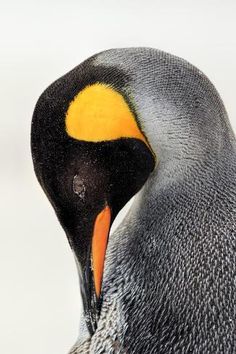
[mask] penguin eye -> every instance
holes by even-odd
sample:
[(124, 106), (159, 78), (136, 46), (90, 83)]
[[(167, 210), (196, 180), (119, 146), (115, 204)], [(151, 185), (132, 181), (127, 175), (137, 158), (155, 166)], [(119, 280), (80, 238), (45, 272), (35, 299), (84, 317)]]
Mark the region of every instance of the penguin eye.
[(84, 199), (85, 195), (86, 188), (84, 182), (81, 178), (80, 176), (76, 175), (73, 178), (73, 191), (80, 199)]

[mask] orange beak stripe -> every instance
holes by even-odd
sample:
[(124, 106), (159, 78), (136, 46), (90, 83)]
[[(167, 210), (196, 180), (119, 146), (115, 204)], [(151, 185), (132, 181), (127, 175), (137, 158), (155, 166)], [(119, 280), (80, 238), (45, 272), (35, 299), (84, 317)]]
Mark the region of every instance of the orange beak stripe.
[(94, 280), (95, 290), (98, 299), (99, 298), (101, 291), (102, 280), (103, 274), (105, 257), (108, 239), (110, 227), (111, 219), (111, 210), (107, 204), (102, 211), (97, 215), (94, 226), (92, 241), (92, 260)]

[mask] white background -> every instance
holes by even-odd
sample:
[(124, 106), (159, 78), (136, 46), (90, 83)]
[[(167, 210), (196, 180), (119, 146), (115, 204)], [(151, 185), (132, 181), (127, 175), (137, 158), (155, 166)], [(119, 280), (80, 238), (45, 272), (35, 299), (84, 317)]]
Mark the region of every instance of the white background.
[(65, 236), (49, 203), (40, 188), (33, 173), (30, 151), (30, 131), (31, 117), (37, 98), (50, 83), (91, 55), (104, 49), (131, 46), (149, 46), (158, 48), (183, 57), (200, 68), (214, 83), (223, 99), (233, 125), (236, 130), (236, 104), (235, 100), (236, 84), (236, 0), (154, 1), (71, 0), (11, 1), (1, 1), (0, 18), (1, 51), (0, 56), (0, 117), (1, 121), (0, 140), (1, 170), (0, 195), (1, 199), (0, 296), (0, 352), (4, 354), (65, 354), (75, 341), (77, 336), (80, 305), (79, 289), (75, 264)]

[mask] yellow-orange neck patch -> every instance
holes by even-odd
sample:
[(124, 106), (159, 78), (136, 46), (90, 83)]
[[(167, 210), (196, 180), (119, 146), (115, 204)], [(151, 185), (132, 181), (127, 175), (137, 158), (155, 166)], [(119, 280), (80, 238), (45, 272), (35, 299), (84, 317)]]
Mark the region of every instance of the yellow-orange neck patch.
[(140, 130), (135, 119), (134, 115), (122, 95), (114, 89), (105, 84), (96, 83), (86, 87), (78, 93), (78, 94), (70, 104), (66, 116), (66, 131), (69, 136), (78, 140), (94, 142), (113, 140), (121, 138), (136, 138), (141, 140), (146, 143), (149, 148), (150, 147), (146, 139)]

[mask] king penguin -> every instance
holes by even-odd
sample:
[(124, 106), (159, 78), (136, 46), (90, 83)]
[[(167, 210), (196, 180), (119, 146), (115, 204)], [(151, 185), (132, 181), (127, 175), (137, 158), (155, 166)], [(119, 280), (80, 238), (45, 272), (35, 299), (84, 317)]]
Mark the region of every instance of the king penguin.
[[(205, 354), (236, 354), (236, 149), (235, 138), (222, 100), (211, 82), (201, 71), (183, 59), (156, 49), (148, 48), (124, 48), (104, 51), (88, 59), (50, 85), (40, 96), (33, 114), (31, 136), (31, 144), (34, 167), (38, 180), (51, 203), (66, 234), (76, 260), (83, 303), (83, 312), (80, 323), (79, 338), (69, 353), (145, 354), (196, 353)], [(123, 221), (114, 232), (110, 233), (111, 225), (121, 209), (135, 195), (134, 201)]]

